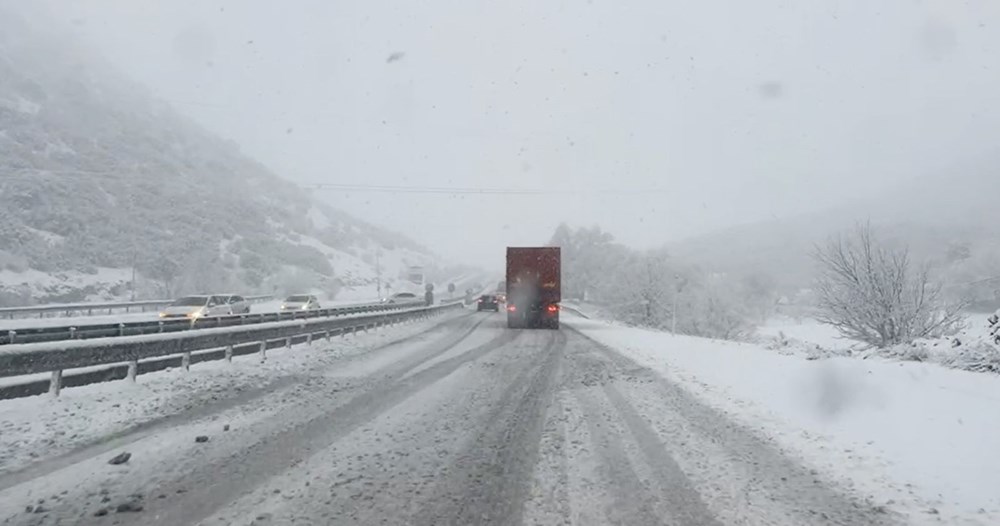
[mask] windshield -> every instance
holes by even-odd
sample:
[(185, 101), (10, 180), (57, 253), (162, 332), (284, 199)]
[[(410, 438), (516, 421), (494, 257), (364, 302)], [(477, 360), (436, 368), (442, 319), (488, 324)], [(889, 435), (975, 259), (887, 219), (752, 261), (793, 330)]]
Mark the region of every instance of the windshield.
[(377, 0), (0, 0), (0, 525), (352, 525), (1000, 525), (1000, 0), (541, 0), (403, 1)]
[(173, 302), (170, 306), (205, 306), (208, 302), (209, 298), (200, 296), (192, 296), (188, 297), (181, 298)]

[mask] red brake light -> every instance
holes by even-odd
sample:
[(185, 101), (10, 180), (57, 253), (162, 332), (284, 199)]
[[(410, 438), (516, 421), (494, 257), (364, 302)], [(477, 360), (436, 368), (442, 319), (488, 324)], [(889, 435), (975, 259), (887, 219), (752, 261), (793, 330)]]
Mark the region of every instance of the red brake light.
[(507, 309), (510, 312), (515, 312), (516, 310), (516, 306), (512, 304), (508, 306)]
[(557, 304), (549, 304), (547, 307), (547, 311), (550, 313), (554, 313), (558, 311), (558, 309), (559, 309)]

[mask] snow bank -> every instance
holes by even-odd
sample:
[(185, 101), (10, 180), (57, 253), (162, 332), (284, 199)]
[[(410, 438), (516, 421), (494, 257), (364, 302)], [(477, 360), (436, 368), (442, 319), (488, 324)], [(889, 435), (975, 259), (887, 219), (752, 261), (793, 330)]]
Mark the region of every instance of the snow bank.
[(953, 336), (934, 339), (923, 339), (885, 349), (871, 348), (865, 344), (841, 337), (833, 327), (808, 318), (796, 320), (784, 317), (774, 317), (758, 330), (753, 341), (769, 349), (785, 354), (797, 354), (813, 359), (840, 356), (852, 356), (866, 359), (877, 357), (900, 361), (927, 362), (967, 371), (978, 372), (1000, 373), (1000, 342), (997, 334), (1000, 330), (1000, 322), (994, 322), (995, 318), (981, 314), (966, 314), (963, 327)]
[(766, 338), (785, 338), (805, 342), (816, 345), (828, 350), (845, 349), (858, 346), (859, 343), (851, 340), (845, 339), (832, 327), (810, 318), (795, 319), (784, 316), (778, 316), (768, 319), (768, 323), (758, 329), (757, 335)]
[(867, 493), (881, 496), (888, 505), (909, 515), (911, 521), (918, 522), (931, 516), (946, 523), (1000, 524), (1000, 455), (995, 454), (1000, 440), (1000, 377), (943, 368), (933, 364), (839, 357), (811, 360), (797, 354), (784, 355), (757, 345), (678, 336), (567, 316), (569, 325), (684, 386), (710, 404), (735, 416), (738, 421), (777, 441), (815, 467)]

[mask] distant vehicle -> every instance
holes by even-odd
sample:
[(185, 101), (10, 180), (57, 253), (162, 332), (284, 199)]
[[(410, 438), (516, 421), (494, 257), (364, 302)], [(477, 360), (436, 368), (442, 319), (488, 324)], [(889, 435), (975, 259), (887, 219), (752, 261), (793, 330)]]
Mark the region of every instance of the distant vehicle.
[(400, 292), (396, 293), (389, 297), (384, 299), (383, 302), (392, 304), (401, 303), (415, 302), (420, 300), (415, 293), (407, 292)]
[(284, 311), (303, 310), (311, 310), (320, 309), (321, 307), (316, 296), (312, 295), (290, 295), (282, 303), (280, 308)]
[(538, 328), (559, 329), (559, 303), (561, 299), (561, 253), (559, 247), (507, 247), (506, 283), (508, 328)]
[(230, 315), (232, 312), (227, 296), (194, 295), (183, 297), (166, 306), (158, 315), (162, 318), (173, 318), (182, 317), (192, 319), (192, 320), (205, 317)]
[(495, 312), (499, 312), (499, 303), (496, 295), (481, 295), (477, 302), (477, 311), (481, 311), (490, 310)]
[(250, 313), (250, 303), (244, 297), (237, 295), (224, 295), (228, 304), (230, 305), (231, 314), (245, 314)]

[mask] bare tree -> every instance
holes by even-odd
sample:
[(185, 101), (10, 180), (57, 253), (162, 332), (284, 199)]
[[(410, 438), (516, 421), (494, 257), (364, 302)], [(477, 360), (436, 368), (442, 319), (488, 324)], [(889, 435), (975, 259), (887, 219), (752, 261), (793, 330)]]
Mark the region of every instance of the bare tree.
[(945, 302), (941, 293), (941, 286), (931, 282), (929, 269), (925, 264), (913, 270), (907, 248), (891, 249), (878, 243), (873, 234), (870, 224), (858, 225), (852, 237), (832, 239), (826, 246), (816, 248), (814, 257), (820, 267), (816, 287), (819, 321), (833, 326), (845, 337), (881, 347), (909, 342), (917, 338), (939, 336), (952, 332), (960, 326), (962, 304)]

